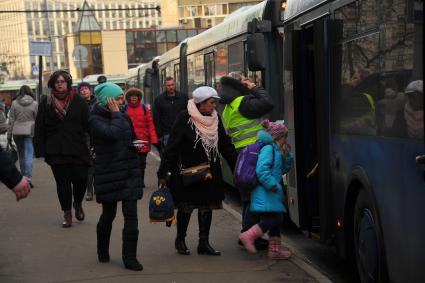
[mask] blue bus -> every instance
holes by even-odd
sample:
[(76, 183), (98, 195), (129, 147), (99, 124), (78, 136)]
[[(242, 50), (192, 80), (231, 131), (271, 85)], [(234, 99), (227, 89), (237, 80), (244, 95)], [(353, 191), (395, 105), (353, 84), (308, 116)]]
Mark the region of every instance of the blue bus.
[(425, 225), (421, 211), (425, 197), (425, 164), (420, 164), (425, 151), (424, 139), (423, 62), (423, 0), (269, 0), (229, 15), (222, 23), (190, 39), (145, 65), (139, 81), (152, 93), (151, 100), (160, 92), (162, 82), (167, 75), (177, 78), (180, 90), (189, 94), (199, 85), (217, 86), (219, 78), (233, 71), (239, 71), (267, 89), (275, 105), (271, 119), (284, 119), (290, 130), (289, 140), (295, 154), (295, 167), (286, 177), (288, 185), (287, 195), (290, 219), (302, 230), (319, 236), (321, 242), (334, 244), (338, 254), (356, 264), (361, 282), (423, 282), (425, 278)]

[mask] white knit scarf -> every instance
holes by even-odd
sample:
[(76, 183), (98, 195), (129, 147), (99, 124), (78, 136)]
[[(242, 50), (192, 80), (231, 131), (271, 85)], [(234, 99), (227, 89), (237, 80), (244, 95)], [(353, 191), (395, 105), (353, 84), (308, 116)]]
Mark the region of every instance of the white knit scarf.
[(214, 110), (210, 116), (206, 116), (202, 115), (194, 102), (192, 98), (188, 102), (187, 108), (190, 116), (190, 118), (188, 122), (195, 131), (196, 135), (194, 149), (200, 140), (207, 156), (209, 160), (211, 159), (216, 160), (218, 156), (218, 116), (216, 111)]

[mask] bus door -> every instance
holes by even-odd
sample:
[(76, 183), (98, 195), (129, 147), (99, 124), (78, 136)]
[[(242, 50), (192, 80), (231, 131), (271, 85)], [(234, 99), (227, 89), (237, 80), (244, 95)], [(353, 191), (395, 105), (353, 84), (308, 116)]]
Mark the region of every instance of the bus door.
[(298, 223), (300, 228), (309, 232), (309, 235), (317, 235), (324, 240), (328, 234), (328, 217), (330, 209), (327, 199), (331, 199), (329, 179), (329, 138), (330, 126), (329, 95), (330, 91), (329, 74), (329, 48), (327, 44), (327, 36), (328, 18), (321, 18), (302, 27), (298, 30), (293, 31), (292, 45), (293, 75), (294, 87), (293, 91), (294, 109), (296, 172), (296, 196), (294, 196), (298, 201)]

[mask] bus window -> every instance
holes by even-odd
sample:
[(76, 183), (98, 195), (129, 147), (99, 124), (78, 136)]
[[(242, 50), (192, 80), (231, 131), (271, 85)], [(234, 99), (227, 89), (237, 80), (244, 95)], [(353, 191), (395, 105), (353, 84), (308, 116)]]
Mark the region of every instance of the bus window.
[(228, 62), (228, 53), (227, 48), (225, 44), (221, 44), (217, 46), (217, 48), (215, 62), (215, 79), (216, 83), (218, 83), (221, 77), (225, 76), (228, 74), (228, 70), (227, 66)]
[(180, 90), (180, 64), (175, 64), (174, 67), (174, 77), (176, 84), (176, 89), (179, 90)]
[(205, 84), (205, 77), (204, 62), (204, 58), (202, 54), (198, 54), (196, 55), (195, 56), (195, 78), (194, 76), (195, 83), (195, 87), (197, 87), (201, 86)]
[(372, 35), (351, 41), (343, 45), (342, 49), (341, 84), (341, 103), (338, 108), (340, 112), (339, 128), (341, 133), (367, 135), (375, 135), (377, 130), (376, 125), (376, 99), (378, 95), (377, 83), (379, 75), (379, 51), (378, 47), (379, 41), (379, 33), (374, 33)]
[(165, 90), (162, 88), (164, 88), (165, 80), (167, 76), (166, 69), (162, 69), (161, 72), (161, 81), (160, 86), (161, 92)]
[(205, 79), (206, 85), (211, 87), (215, 87), (215, 77), (214, 75), (215, 73), (214, 55), (213, 51), (212, 53), (206, 54), (204, 58), (205, 70)]
[(230, 72), (239, 71), (244, 72), (244, 51), (243, 42), (238, 42), (228, 46), (228, 70), (229, 74)]

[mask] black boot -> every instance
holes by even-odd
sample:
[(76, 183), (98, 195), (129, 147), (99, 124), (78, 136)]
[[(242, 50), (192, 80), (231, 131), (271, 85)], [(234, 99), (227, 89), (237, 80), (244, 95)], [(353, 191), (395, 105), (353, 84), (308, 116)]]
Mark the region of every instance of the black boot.
[(139, 262), (136, 257), (137, 253), (137, 244), (139, 233), (138, 229), (123, 229), (122, 237), (123, 239), (122, 254), (123, 262), (125, 266), (125, 268), (132, 270), (139, 271), (143, 270), (143, 266)]
[(199, 242), (197, 250), (198, 254), (205, 254), (210, 255), (217, 256), (221, 255), (221, 252), (216, 250), (210, 246), (209, 241), (209, 233), (211, 224), (212, 216), (212, 212), (211, 210), (205, 211), (199, 211), (198, 209), (198, 213), (199, 235)]
[(109, 247), (111, 231), (112, 226), (106, 227), (102, 227), (104, 226), (99, 223), (97, 225), (97, 248), (98, 258), (99, 262), (109, 262), (110, 260), (109, 251)]
[(85, 219), (85, 215), (84, 211), (82, 207), (82, 203), (80, 202), (74, 202), (73, 204), (75, 211), (75, 216), (78, 221), (83, 221)]
[(185, 240), (187, 230), (191, 215), (190, 213), (184, 213), (179, 210), (177, 213), (177, 236), (175, 242), (175, 247), (178, 253), (178, 254), (185, 255), (190, 255), (190, 252), (186, 245)]

